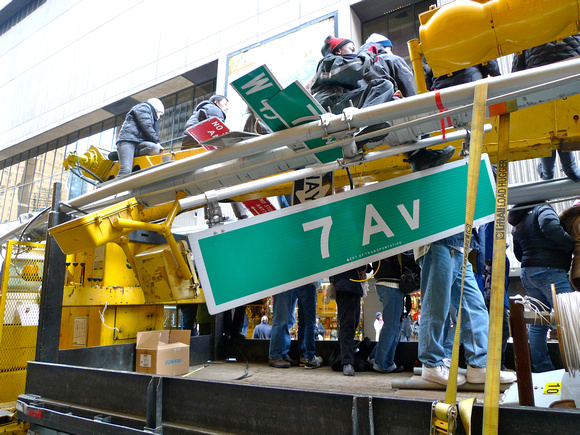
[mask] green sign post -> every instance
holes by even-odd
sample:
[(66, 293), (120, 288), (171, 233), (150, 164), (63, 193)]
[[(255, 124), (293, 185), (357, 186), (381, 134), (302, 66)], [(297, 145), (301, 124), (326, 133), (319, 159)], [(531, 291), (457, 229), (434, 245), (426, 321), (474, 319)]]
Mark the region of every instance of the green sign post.
[[(467, 161), (460, 161), (320, 199), (190, 235), (190, 240), (208, 308), (211, 314), (259, 299), (432, 242), (463, 231), (466, 205), (467, 173)], [(488, 157), (483, 155), (475, 213), (474, 226), (493, 220), (495, 195), (493, 179)]]
[[(273, 131), (277, 131), (318, 120), (321, 114), (325, 113), (323, 108), (297, 81), (284, 88), (279, 84), (269, 69), (264, 65), (232, 82), (232, 86), (242, 98), (260, 117)], [(325, 145), (334, 139), (319, 138), (293, 145), (291, 148), (297, 151), (307, 148), (314, 149)], [(328, 163), (342, 157), (342, 150), (338, 148), (318, 152), (314, 155), (323, 163)]]

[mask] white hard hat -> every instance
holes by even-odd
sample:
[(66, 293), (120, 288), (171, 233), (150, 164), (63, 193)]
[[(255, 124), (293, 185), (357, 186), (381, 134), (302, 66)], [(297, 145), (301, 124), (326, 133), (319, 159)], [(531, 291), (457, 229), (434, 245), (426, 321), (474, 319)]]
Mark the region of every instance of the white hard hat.
[(151, 98), (146, 101), (153, 106), (156, 111), (160, 113), (160, 115), (163, 115), (165, 111), (163, 103), (158, 99), (156, 98)]

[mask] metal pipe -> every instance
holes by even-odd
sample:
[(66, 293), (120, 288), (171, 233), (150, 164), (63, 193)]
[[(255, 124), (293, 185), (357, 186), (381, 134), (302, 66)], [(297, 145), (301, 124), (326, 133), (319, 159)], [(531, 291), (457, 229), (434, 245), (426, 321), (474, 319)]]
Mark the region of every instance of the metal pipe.
[[(330, 118), (329, 124), (324, 128), (320, 127), (316, 121), (270, 134), (246, 140), (218, 150), (178, 161), (113, 182), (106, 183), (94, 192), (76, 198), (69, 203), (77, 207), (82, 207), (96, 201), (121, 192), (160, 182), (168, 178), (168, 174), (173, 177), (204, 167), (289, 145), (322, 137), (328, 134), (337, 133), (349, 129), (341, 119), (341, 114)], [(517, 98), (518, 107), (524, 107), (576, 94), (580, 80), (580, 59), (576, 59), (503, 76), (489, 78), (488, 100), (493, 98), (497, 103), (514, 98), (509, 94), (526, 88), (535, 87), (525, 98)], [(361, 127), (420, 114), (438, 112), (439, 108), (434, 92), (426, 93), (358, 110), (350, 123), (350, 127)], [(439, 90), (439, 104), (446, 108), (469, 104), (473, 101), (474, 82)]]
[[(425, 139), (411, 145), (403, 145), (394, 149), (390, 149), (371, 152), (364, 154), (363, 160), (355, 160), (339, 162), (333, 162), (312, 167), (288, 172), (274, 176), (245, 183), (225, 188), (212, 192), (212, 199), (219, 201), (274, 186), (309, 177), (315, 176), (360, 164), (366, 161), (378, 160), (404, 152), (408, 152), (449, 141), (463, 139), (468, 136), (468, 132), (464, 130), (448, 133), (445, 140), (440, 136)], [(178, 200), (182, 210), (190, 209), (201, 206), (207, 203), (207, 198), (206, 194), (201, 194)], [(491, 130), (491, 125), (486, 125), (486, 131)]]

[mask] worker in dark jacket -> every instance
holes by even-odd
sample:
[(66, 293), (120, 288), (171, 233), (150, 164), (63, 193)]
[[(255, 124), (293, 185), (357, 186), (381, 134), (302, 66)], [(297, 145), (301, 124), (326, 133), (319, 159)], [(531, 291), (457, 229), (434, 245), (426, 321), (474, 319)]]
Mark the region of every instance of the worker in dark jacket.
[(325, 108), (330, 107), (332, 113), (339, 114), (352, 103), (356, 108), (362, 108), (386, 102), (392, 100), (395, 90), (387, 71), (380, 65), (376, 65), (376, 55), (369, 52), (363, 52), (357, 55), (354, 43), (348, 39), (329, 37), (325, 39), (324, 45), (321, 51), (324, 56), (318, 64), (312, 89), (313, 97)]
[(399, 340), (405, 293), (399, 287), (404, 266), (419, 275), (421, 270), (414, 260), (412, 251), (408, 251), (399, 255), (393, 256), (373, 263), (374, 277), (376, 281), (376, 289), (379, 299), (383, 305), (383, 323), (377, 344), (369, 357), (369, 362), (375, 371), (386, 373), (399, 372), (404, 370), (404, 366), (399, 366), (393, 361)]
[(395, 86), (395, 90), (400, 92), (403, 97), (408, 97), (416, 94), (414, 83), (413, 73), (403, 58), (392, 53), (392, 42), (385, 36), (375, 33), (373, 33), (359, 49), (359, 53), (364, 52), (371, 52), (377, 54), (377, 62), (381, 63), (385, 69), (389, 72), (389, 77)]
[(341, 355), (341, 363), (343, 367), (343, 374), (346, 376), (354, 376), (354, 372), (355, 334), (360, 321), (361, 299), (363, 295), (363, 287), (361, 281), (366, 280), (366, 272), (372, 271), (368, 264), (330, 277), (329, 278), (330, 283), (334, 285), (336, 291), (337, 317), (339, 329), (338, 337)]
[[(512, 231), (514, 246), (514, 254), (521, 263), (521, 281), (529, 296), (540, 302), (532, 304), (540, 311), (550, 311), (553, 306), (551, 290), (551, 284), (555, 285), (557, 293), (572, 292), (568, 277), (568, 271), (571, 264), (574, 241), (561, 225), (559, 218), (554, 209), (548, 203), (531, 208), (524, 205), (516, 205), (508, 215), (508, 222), (515, 227)], [(554, 366), (549, 356), (546, 340), (548, 326), (540, 325), (530, 325), (529, 330), (529, 337), (532, 368), (534, 372), (542, 372), (554, 370)]]
[(159, 143), (159, 122), (160, 116), (164, 114), (164, 107), (161, 101), (156, 98), (151, 98), (145, 102), (135, 105), (127, 114), (125, 120), (122, 125), (120, 131), (116, 144), (120, 168), (117, 178), (125, 176), (131, 173), (133, 165), (133, 158), (137, 156), (152, 155), (156, 155), (162, 153), (163, 149)]
[(217, 117), (220, 121), (225, 122), (228, 109), (228, 101), (225, 96), (215, 94), (208, 100), (206, 100), (198, 104), (192, 115), (185, 124), (184, 132), (184, 138), (182, 144), (182, 148), (188, 148), (192, 146), (197, 146), (199, 145), (190, 135), (185, 132), (187, 129), (213, 117)]
[[(556, 41), (524, 50), (521, 54), (514, 56), (512, 67), (512, 72), (514, 72), (550, 64), (556, 62), (575, 57), (580, 55), (580, 34), (564, 38), (562, 41)], [(567, 177), (575, 181), (580, 181), (580, 172), (578, 169), (576, 159), (573, 152), (565, 152), (558, 150), (563, 171)], [(554, 179), (554, 175), (556, 154), (556, 150), (553, 150), (550, 156), (541, 158), (537, 168), (539, 176), (544, 180)]]
[[(353, 42), (348, 39), (329, 36), (325, 40), (321, 51), (324, 57), (318, 64), (311, 90), (314, 97), (325, 109), (330, 108), (331, 113), (340, 114), (346, 108), (352, 105), (357, 108), (363, 108), (387, 102), (393, 100), (395, 91), (394, 82), (382, 64), (376, 62), (376, 54), (366, 51), (357, 53)], [(365, 127), (359, 134), (365, 134), (388, 127), (387, 122)], [(357, 141), (357, 145), (359, 149), (371, 141), (378, 142), (387, 136), (383, 136)]]
[(427, 88), (431, 91), (480, 80), (489, 76), (497, 76), (501, 75), (498, 62), (494, 59), (485, 64), (481, 64), (469, 67), (455, 72), (449, 75), (434, 77), (431, 67), (426, 63), (425, 58), (423, 64)]
[[(373, 33), (367, 40), (364, 45), (360, 48), (359, 53), (365, 51), (373, 53), (377, 55), (377, 62), (384, 67), (388, 72), (389, 77), (395, 87), (395, 96), (406, 97), (412, 96), (416, 94), (414, 83), (413, 73), (403, 58), (396, 55), (392, 52), (392, 42), (384, 35)], [(427, 169), (433, 167), (439, 166), (447, 162), (454, 154), (455, 148), (450, 145), (442, 149), (422, 149), (410, 152), (405, 154), (413, 172)]]

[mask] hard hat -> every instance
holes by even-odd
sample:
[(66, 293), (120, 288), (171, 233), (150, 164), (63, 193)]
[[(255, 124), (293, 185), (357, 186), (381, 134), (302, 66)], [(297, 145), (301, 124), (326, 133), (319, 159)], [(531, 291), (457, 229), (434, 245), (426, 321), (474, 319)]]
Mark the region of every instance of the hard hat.
[(160, 113), (160, 115), (163, 115), (165, 111), (163, 103), (158, 99), (156, 98), (151, 98), (146, 101), (153, 106), (156, 111)]

